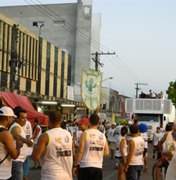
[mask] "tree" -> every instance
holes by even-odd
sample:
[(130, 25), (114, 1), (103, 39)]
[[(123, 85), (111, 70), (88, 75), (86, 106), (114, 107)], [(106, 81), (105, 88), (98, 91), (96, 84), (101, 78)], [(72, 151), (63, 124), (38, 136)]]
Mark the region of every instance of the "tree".
[(172, 99), (171, 100), (175, 107), (176, 107), (176, 79), (173, 83), (173, 81), (169, 83), (169, 86), (167, 91), (166, 92), (168, 95), (168, 99)]

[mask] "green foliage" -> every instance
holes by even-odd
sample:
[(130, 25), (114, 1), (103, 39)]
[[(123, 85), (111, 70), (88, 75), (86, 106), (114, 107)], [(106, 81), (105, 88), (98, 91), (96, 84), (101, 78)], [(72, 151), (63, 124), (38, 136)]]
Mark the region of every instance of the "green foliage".
[(118, 123), (120, 125), (127, 125), (128, 123), (126, 119), (120, 119)]
[(168, 99), (172, 99), (171, 100), (175, 107), (176, 107), (176, 81), (172, 82), (170, 82), (169, 85), (168, 90), (166, 92), (168, 95)]

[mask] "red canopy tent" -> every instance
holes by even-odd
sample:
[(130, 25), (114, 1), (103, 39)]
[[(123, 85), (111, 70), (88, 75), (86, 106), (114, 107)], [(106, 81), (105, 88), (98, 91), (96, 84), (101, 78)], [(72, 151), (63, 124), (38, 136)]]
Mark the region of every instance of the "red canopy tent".
[(47, 127), (48, 123), (48, 116), (45, 115), (35, 110), (32, 105), (29, 99), (28, 98), (28, 97), (16, 94), (14, 94), (10, 92), (0, 92), (0, 97), (2, 100), (4, 104), (5, 105), (11, 107), (13, 110), (16, 106), (20, 106), (27, 111), (27, 117), (28, 119), (31, 123), (33, 126), (34, 119), (38, 119), (40, 121), (41, 125), (46, 125)]

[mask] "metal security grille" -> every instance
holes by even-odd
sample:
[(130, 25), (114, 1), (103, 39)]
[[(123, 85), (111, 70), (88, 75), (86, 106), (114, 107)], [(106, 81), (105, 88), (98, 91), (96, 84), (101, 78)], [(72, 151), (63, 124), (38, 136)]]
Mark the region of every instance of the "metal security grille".
[(125, 103), (126, 107), (127, 108), (125, 108), (127, 113), (133, 112), (133, 99), (126, 99), (126, 105)]
[(162, 101), (158, 99), (154, 100), (155, 99), (136, 99), (135, 102), (135, 110), (143, 110), (156, 111), (160, 111), (162, 110), (162, 106), (161, 105)]
[(135, 99), (130, 98), (126, 100), (126, 112), (129, 113), (131, 112), (136, 113), (154, 114), (170, 114), (172, 110), (172, 104), (171, 100), (163, 99), (141, 99), (143, 98)]

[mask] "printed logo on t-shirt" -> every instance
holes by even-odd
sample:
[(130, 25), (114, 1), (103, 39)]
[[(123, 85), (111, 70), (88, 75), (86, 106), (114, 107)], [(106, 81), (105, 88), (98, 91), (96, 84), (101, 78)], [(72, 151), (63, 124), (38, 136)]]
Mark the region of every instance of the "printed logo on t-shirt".
[(67, 135), (64, 140), (65, 140), (65, 143), (69, 143), (69, 137)]
[(99, 138), (99, 140), (103, 140), (103, 135), (100, 135)]
[(71, 150), (70, 149), (58, 148), (56, 146), (56, 154), (57, 158), (60, 157), (66, 157), (71, 156)]
[(89, 150), (92, 151), (103, 151), (104, 143), (103, 139), (103, 135), (98, 136), (98, 138), (95, 134), (95, 136), (91, 136), (93, 137), (90, 141), (90, 145)]

